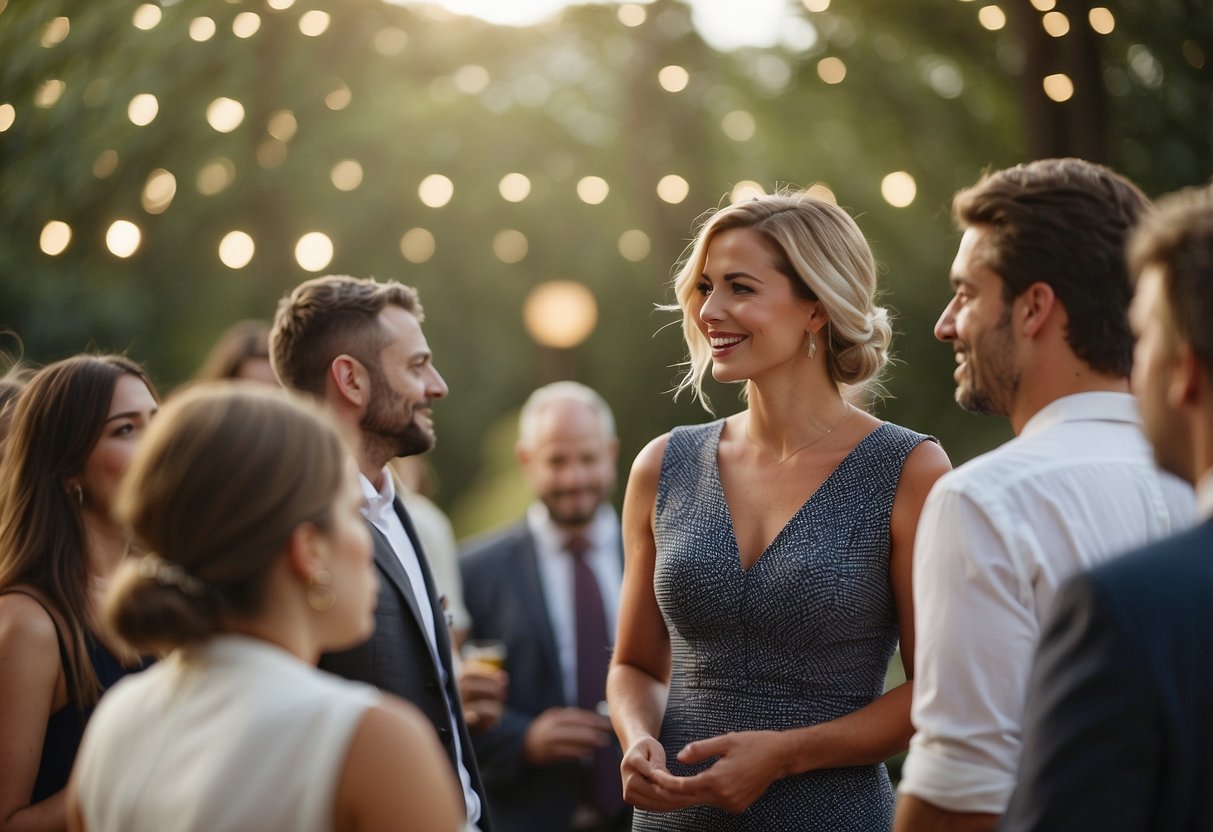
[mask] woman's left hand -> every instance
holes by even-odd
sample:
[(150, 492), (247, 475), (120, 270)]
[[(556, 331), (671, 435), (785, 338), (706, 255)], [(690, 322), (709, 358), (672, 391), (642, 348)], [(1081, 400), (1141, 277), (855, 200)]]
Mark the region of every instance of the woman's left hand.
[(699, 763), (714, 757), (719, 758), (705, 771), (686, 777), (662, 777), (659, 782), (663, 787), (692, 803), (715, 806), (733, 814), (741, 813), (756, 801), (774, 781), (788, 774), (788, 736), (782, 731), (751, 731), (730, 733), (690, 743), (678, 753), (677, 758), (683, 764)]

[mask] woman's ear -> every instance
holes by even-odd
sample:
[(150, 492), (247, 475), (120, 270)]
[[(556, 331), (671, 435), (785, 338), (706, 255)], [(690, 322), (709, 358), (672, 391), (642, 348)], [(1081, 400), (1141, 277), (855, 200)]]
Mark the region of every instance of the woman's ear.
[(306, 521), (297, 525), (292, 531), (286, 544), (286, 555), (288, 567), (291, 572), (307, 582), (318, 571), (323, 568), (325, 554), (324, 550), (325, 542), (323, 535), (315, 524)]

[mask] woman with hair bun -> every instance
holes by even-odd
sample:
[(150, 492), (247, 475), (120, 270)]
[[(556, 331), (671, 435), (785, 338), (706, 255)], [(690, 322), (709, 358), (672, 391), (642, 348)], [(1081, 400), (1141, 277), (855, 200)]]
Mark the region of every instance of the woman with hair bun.
[(883, 761), (909, 743), (911, 682), (881, 695), (887, 668), (900, 636), (903, 663), (913, 667), (912, 547), (920, 509), (933, 482), (950, 467), (945, 453), (928, 437), (879, 420), (846, 402), (839, 385), (861, 385), (876, 377), (886, 361), (891, 332), (886, 312), (875, 304), (876, 268), (869, 247), (851, 216), (833, 204), (802, 193), (781, 193), (727, 206), (704, 221), (673, 284), (690, 358), (681, 386), (708, 406), (700, 384), (709, 368), (717, 381), (744, 384), (745, 410), (708, 424), (678, 428), (650, 443), (636, 458), (626, 493), (622, 520), (626, 560), (618, 634), (608, 688), (612, 717), (626, 754), (622, 766), (624, 797), (637, 808), (634, 830), (889, 830), (895, 799)]
[(167, 404), (140, 448), (119, 497), (118, 512), (147, 553), (126, 563), (116, 577), (103, 614), (109, 625), (136, 649), (170, 653), (156, 666), (115, 686), (102, 701), (85, 735), (67, 799), (71, 828), (91, 832), (224, 832), (315, 832), (401, 829), (452, 832), (462, 825), (459, 795), (436, 737), (412, 706), (366, 686), (323, 673), (314, 667), (320, 653), (364, 641), (372, 630), (377, 584), (356, 472), (334, 429), (315, 408), (268, 390), (224, 382), (188, 390)]
[(158, 407), (156, 395), (142, 367), (125, 357), (80, 355), (47, 366), (32, 377), (9, 408), (13, 418), (0, 462), (0, 830), (63, 830), (66, 825), (63, 794), (84, 728), (101, 694), (125, 674), (141, 664), (138, 656), (119, 646), (99, 620), (99, 609), (106, 585), (128, 550), (128, 536), (111, 515), (112, 503), (135, 446)]

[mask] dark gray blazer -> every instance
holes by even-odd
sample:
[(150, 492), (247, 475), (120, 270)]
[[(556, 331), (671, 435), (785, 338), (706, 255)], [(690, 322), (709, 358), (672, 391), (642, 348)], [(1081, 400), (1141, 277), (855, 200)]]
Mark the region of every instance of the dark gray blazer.
[(523, 739), (533, 719), (546, 709), (574, 704), (565, 702), (561, 669), (540, 575), (534, 542), (525, 521), (502, 532), (470, 543), (460, 558), (465, 603), (472, 619), (470, 638), (496, 638), (506, 642), (509, 689), (504, 715), (499, 726), (474, 738), (498, 832), (567, 832), (581, 793), (582, 767), (574, 762), (538, 767), (523, 761)]
[(322, 655), (319, 666), (323, 669), (349, 679), (365, 682), (397, 695), (418, 707), (432, 724), (454, 768), (456, 752), (440, 675), (422, 628), (418, 602), (429, 604), (433, 612), (439, 659), (448, 676), (446, 695), (456, 705), (454, 714), (462, 750), (463, 762), (470, 775), (473, 788), (481, 798), (482, 810), (478, 827), (485, 832), (490, 832), (489, 810), (472, 743), (464, 719), (451, 658), (451, 648), (445, 618), (426, 559), (410, 519), (398, 497), (394, 507), (418, 556), (428, 598), (416, 599), (405, 571), (387, 538), (368, 521), (374, 545), (374, 557), (380, 583), (374, 633), (368, 641), (351, 649)]
[(1213, 830), (1213, 520), (1195, 529), (1106, 564), (1067, 583), (1058, 594), (1048, 618), (1031, 680), (1019, 784), (1001, 825), (1002, 830), (1101, 830)]

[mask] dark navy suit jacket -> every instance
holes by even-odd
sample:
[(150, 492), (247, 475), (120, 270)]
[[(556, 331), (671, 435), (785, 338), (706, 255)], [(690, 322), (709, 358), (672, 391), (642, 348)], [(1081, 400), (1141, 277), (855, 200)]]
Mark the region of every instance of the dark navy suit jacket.
[[(448, 713), (447, 698), (454, 704), (454, 715), (462, 750), (463, 763), (470, 775), (473, 787), (481, 800), (481, 817), (477, 825), (484, 832), (490, 832), (489, 810), (472, 743), (464, 719), (451, 658), (451, 647), (444, 615), (426, 559), (408, 514), (397, 497), (394, 507), (417, 554), (425, 582), (427, 598), (415, 599), (407, 574), (386, 537), (368, 521), (374, 544), (374, 558), (380, 583), (374, 633), (368, 641), (351, 649), (322, 655), (319, 666), (323, 669), (349, 679), (365, 682), (397, 695), (417, 706), (432, 724), (454, 768), (455, 764), (455, 742)], [(438, 658), (448, 677), (445, 698), (438, 666), (424, 634), (418, 602), (431, 606), (435, 624)]]
[(474, 738), (498, 832), (567, 832), (582, 792), (583, 768), (576, 762), (537, 767), (523, 760), (523, 739), (533, 719), (549, 708), (576, 704), (565, 702), (561, 668), (540, 574), (534, 542), (525, 521), (503, 532), (470, 544), (460, 558), (465, 603), (472, 619), (470, 638), (494, 638), (506, 642), (509, 689), (504, 716), (497, 727)]
[(1193, 530), (1108, 563), (1065, 584), (1052, 606), (1032, 675), (1019, 784), (1001, 826), (1002, 830), (1113, 831), (1213, 830), (1213, 520)]

